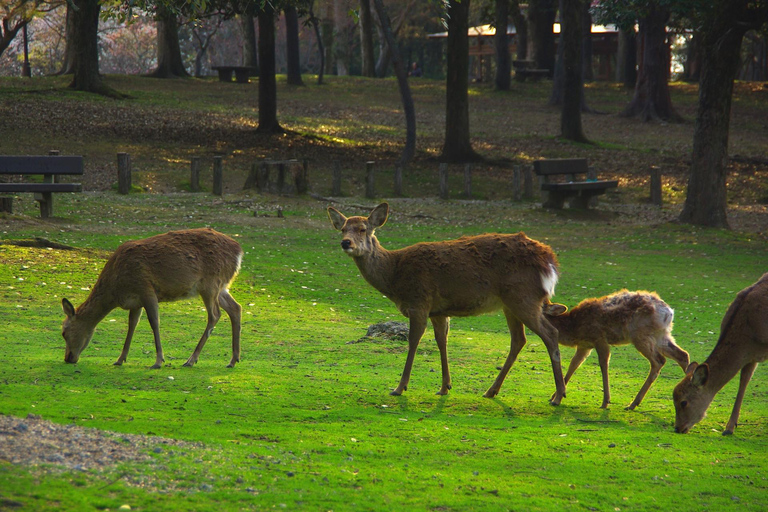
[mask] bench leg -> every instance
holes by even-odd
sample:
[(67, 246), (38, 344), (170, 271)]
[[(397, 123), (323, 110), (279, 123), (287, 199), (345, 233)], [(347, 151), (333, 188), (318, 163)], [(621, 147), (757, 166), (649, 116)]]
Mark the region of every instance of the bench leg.
[(0, 212), (3, 212), (11, 214), (13, 213), (13, 197), (0, 197)]
[(232, 80), (232, 75), (233, 71), (231, 70), (220, 70), (222, 69), (218, 70), (218, 75), (219, 81), (224, 82), (231, 82)]
[(44, 192), (42, 193), (35, 193), (34, 197), (39, 203), (40, 208), (41, 218), (48, 218), (52, 216), (53, 212), (53, 196), (51, 192)]
[(249, 80), (250, 70), (246, 69), (237, 69), (233, 72), (235, 73), (236, 82), (239, 83), (249, 83)]
[(579, 194), (571, 199), (570, 204), (570, 208), (581, 209), (588, 209), (590, 205), (590, 200), (592, 196)]
[(566, 197), (565, 195), (556, 193), (550, 190), (547, 194), (548, 196), (546, 200), (543, 204), (543, 208), (561, 209), (563, 208)]

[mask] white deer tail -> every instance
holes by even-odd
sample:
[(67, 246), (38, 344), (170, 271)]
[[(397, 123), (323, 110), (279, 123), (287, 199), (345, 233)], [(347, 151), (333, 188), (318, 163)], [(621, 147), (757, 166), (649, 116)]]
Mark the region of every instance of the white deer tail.
[(549, 266), (549, 272), (545, 272), (541, 274), (542, 285), (546, 294), (548, 299), (555, 295), (555, 288), (559, 279), (559, 275), (556, 267), (552, 263)]

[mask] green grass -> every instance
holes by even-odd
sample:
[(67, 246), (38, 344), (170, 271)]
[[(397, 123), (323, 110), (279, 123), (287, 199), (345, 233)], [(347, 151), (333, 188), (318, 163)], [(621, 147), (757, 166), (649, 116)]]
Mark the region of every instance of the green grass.
[[(599, 409), (602, 393), (596, 356), (587, 360), (572, 381), (561, 407), (547, 405), (555, 386), (543, 342), (532, 335), (496, 399), (482, 398), (506, 355), (509, 339), (501, 314), (454, 319), (448, 345), (454, 387), (448, 397), (435, 396), (440, 384), (439, 354), (429, 329), (420, 347), (408, 391), (401, 397), (390, 397), (405, 360), (405, 342), (371, 341), (356, 343), (369, 324), (400, 317), (392, 304), (363, 281), (350, 258), (342, 253), (321, 202), (277, 197), (193, 194), (119, 196), (106, 192), (58, 195), (55, 220), (37, 221), (32, 200), (19, 201), (18, 215), (3, 218), (0, 240), (15, 240), (39, 236), (78, 248), (70, 251), (0, 245), (0, 317), (8, 320), (0, 335), (0, 414), (39, 414), (49, 420), (125, 433), (148, 434), (204, 443), (205, 448), (171, 448), (152, 454), (152, 463), (127, 463), (103, 473), (22, 467), (0, 462), (0, 498), (24, 504), (23, 510), (115, 510), (123, 504), (145, 511), (258, 510), (615, 510), (766, 510), (768, 489), (766, 371), (759, 367), (749, 388), (735, 436), (721, 437), (737, 389), (733, 381), (715, 399), (706, 418), (687, 435), (674, 435), (671, 390), (683, 374), (669, 363), (638, 410), (624, 411), (647, 375), (648, 362), (630, 346), (613, 350), (611, 376), (613, 405), (607, 410)], [(656, 290), (676, 311), (674, 336), (700, 362), (713, 348), (723, 313), (737, 292), (765, 272), (768, 243), (742, 234), (677, 225), (641, 226), (546, 212), (507, 202), (481, 202), (392, 200), (393, 217), (377, 234), (387, 248), (487, 231), (523, 231), (555, 248), (563, 269), (556, 300), (572, 306), (582, 299), (626, 288)], [(205, 313), (199, 300), (160, 304), (160, 323), (167, 363), (158, 372), (147, 369), (155, 360), (148, 322), (140, 322), (126, 365), (114, 367), (125, 333), (128, 312), (115, 310), (102, 323), (76, 366), (63, 363), (61, 297), (82, 303), (108, 255), (120, 242), (178, 228), (208, 225), (236, 237), (246, 251), (242, 271), (231, 291), (243, 307), (243, 360), (233, 369), (225, 368), (231, 353), (228, 319), (223, 318), (194, 368), (181, 368), (204, 328)], [(363, 213), (356, 199), (336, 207), (349, 214)], [(285, 219), (273, 216), (278, 204), (284, 208)]]

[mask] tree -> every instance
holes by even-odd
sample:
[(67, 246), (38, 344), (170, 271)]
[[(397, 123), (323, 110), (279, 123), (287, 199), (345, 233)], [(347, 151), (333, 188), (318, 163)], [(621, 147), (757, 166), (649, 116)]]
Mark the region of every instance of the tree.
[(369, 77), (375, 77), (375, 61), (373, 37), (373, 24), (370, 4), (370, 0), (359, 0), (359, 10), (358, 21), (360, 34), (362, 65), (362, 76)]
[(100, 0), (70, 0), (72, 4), (72, 22), (74, 30), (70, 35), (73, 39), (72, 46), (74, 51), (73, 60), (73, 79), (69, 87), (79, 91), (90, 92), (110, 96), (120, 96), (120, 94), (105, 85), (102, 80), (99, 70), (98, 25), (101, 7)]
[(537, 68), (550, 70), (550, 76), (554, 75), (555, 63), (555, 41), (553, 27), (555, 20), (557, 0), (531, 0), (529, 3), (528, 13), (530, 33), (529, 36), (529, 50)]
[(401, 156), (400, 163), (405, 164), (413, 158), (415, 151), (416, 128), (415, 113), (411, 92), (408, 83), (406, 67), (403, 63), (398, 48), (391, 26), (391, 22), (384, 6), (382, 0), (373, 0), (374, 6), (383, 30), (387, 44), (390, 49), (392, 63), (397, 78), (406, 120), (406, 143)]
[(203, 60), (208, 50), (215, 35), (221, 26), (224, 20), (224, 16), (214, 16), (191, 20), (189, 23), (195, 43), (195, 56), (194, 77), (202, 77), (203, 69)]
[(448, 162), (462, 162), (479, 160), (479, 156), (472, 148), (470, 141), (468, 83), (468, 55), (469, 45), (468, 36), (469, 0), (448, 0), (447, 23), (448, 27), (447, 46), (446, 105), (446, 120), (445, 139), (441, 159)]
[(319, 59), (319, 66), (317, 82), (318, 85), (322, 85), (325, 71), (325, 54), (324, 39), (323, 39), (319, 21), (314, 12), (314, 0), (310, 0), (308, 7), (309, 21), (313, 27), (318, 47)]
[(263, 6), (258, 13), (258, 24), (259, 32), (258, 49), (260, 66), (259, 73), (259, 96), (258, 100), (259, 110), (259, 123), (257, 131), (261, 133), (281, 133), (285, 132), (277, 120), (277, 98), (275, 48), (275, 11), (273, 6), (267, 2)]
[(284, 9), (286, 32), (287, 66), (287, 84), (292, 85), (304, 86), (301, 75), (300, 52), (299, 29), (298, 13), (295, 6), (288, 4)]
[(243, 58), (242, 65), (253, 68), (253, 73), (258, 74), (258, 59), (256, 39), (256, 33), (254, 25), (255, 21), (254, 15), (255, 7), (253, 4), (249, 4), (243, 13), (239, 15), (243, 36)]
[(517, 60), (526, 60), (528, 55), (528, 43), (529, 39), (528, 34), (528, 23), (520, 7), (519, 0), (511, 0), (509, 11), (513, 23), (515, 27), (516, 34)]
[[(684, 7), (690, 7), (689, 2), (670, 2), (670, 0), (606, 0), (601, 2), (596, 9), (596, 18), (603, 22), (615, 23), (625, 29), (633, 25), (635, 19), (639, 17), (639, 35), (640, 55), (639, 68), (633, 98), (620, 115), (624, 117), (639, 117), (642, 121), (657, 120), (672, 122), (681, 122), (682, 118), (674, 109), (669, 91), (670, 52), (666, 28), (671, 18), (672, 8), (679, 8), (682, 14)], [(702, 4), (702, 9), (707, 0), (693, 0)]]
[(62, 0), (6, 0), (0, 7), (0, 56), (5, 52), (20, 31), (38, 14), (54, 9), (62, 4)]
[(184, 65), (179, 42), (179, 25), (177, 12), (169, 7), (159, 3), (156, 10), (157, 36), (157, 68), (146, 76), (157, 78), (177, 78), (190, 76), (186, 70)]
[(495, 25), (496, 29), (494, 39), (496, 62), (496, 67), (495, 86), (497, 90), (509, 90), (510, 86), (510, 77), (511, 71), (509, 49), (509, 38), (507, 32), (507, 28), (509, 17), (509, 0), (495, 0)]
[(566, 139), (584, 143), (589, 142), (583, 132), (581, 115), (583, 100), (582, 55), (582, 25), (583, 5), (582, 0), (561, 0), (561, 45), (563, 49), (562, 67), (563, 71), (563, 100), (561, 116), (561, 136)]
[(727, 175), (728, 141), (733, 84), (738, 68), (742, 41), (746, 32), (751, 29), (758, 29), (768, 22), (768, 3), (764, 0), (716, 0), (703, 9), (698, 32), (702, 63), (699, 87), (699, 103), (696, 116), (690, 174), (685, 203), (679, 219), (683, 222), (697, 225), (727, 228), (728, 224), (726, 215), (727, 199), (726, 179)]

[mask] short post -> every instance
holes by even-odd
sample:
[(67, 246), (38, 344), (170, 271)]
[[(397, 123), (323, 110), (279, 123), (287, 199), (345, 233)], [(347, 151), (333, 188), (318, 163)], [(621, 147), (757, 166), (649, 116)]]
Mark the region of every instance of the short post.
[(447, 164), (441, 163), (439, 166), (439, 197), (442, 199), (449, 199), (448, 182), (447, 184), (448, 176), (448, 169)]
[(212, 191), (214, 195), (222, 196), (223, 192), (223, 157), (219, 155), (213, 157), (213, 187)]
[(523, 188), (523, 199), (534, 199), (534, 182), (533, 171), (532, 166), (526, 165), (524, 168), (524, 172), (523, 177), (524, 181)]
[(519, 165), (515, 165), (513, 168), (513, 200), (517, 202), (521, 201), (522, 197), (522, 174), (521, 169)]
[(337, 160), (333, 162), (332, 181), (332, 187), (331, 196), (341, 196), (341, 169), (340, 162)]
[(650, 181), (650, 195), (651, 203), (657, 206), (662, 206), (662, 193), (661, 172), (659, 167), (654, 166), (651, 168)]
[[(266, 160), (259, 163), (256, 174), (256, 188), (260, 193), (264, 193), (269, 191), (269, 164)], [(253, 165), (255, 166), (258, 164), (254, 163)]]
[(277, 190), (280, 195), (284, 192), (285, 184), (285, 180), (286, 166), (284, 161), (280, 161), (278, 164)]
[(464, 173), (464, 194), (466, 199), (471, 199), (472, 195), (472, 164), (465, 164)]
[(302, 195), (307, 193), (309, 188), (308, 179), (308, 159), (302, 159), (301, 166), (296, 175), (295, 182), (296, 190), (297, 194)]
[(375, 189), (375, 177), (374, 168), (375, 162), (369, 161), (365, 163), (366, 169), (366, 198), (376, 198)]
[(201, 158), (198, 156), (192, 156), (190, 164), (190, 192), (200, 192), (200, 185), (199, 181), (200, 175), (200, 168)]
[(403, 169), (404, 165), (401, 163), (397, 163), (395, 168), (394, 181), (394, 196), (402, 196), (402, 179)]
[(129, 194), (132, 186), (131, 179), (131, 171), (130, 154), (122, 152), (117, 154), (118, 178), (118, 194)]

